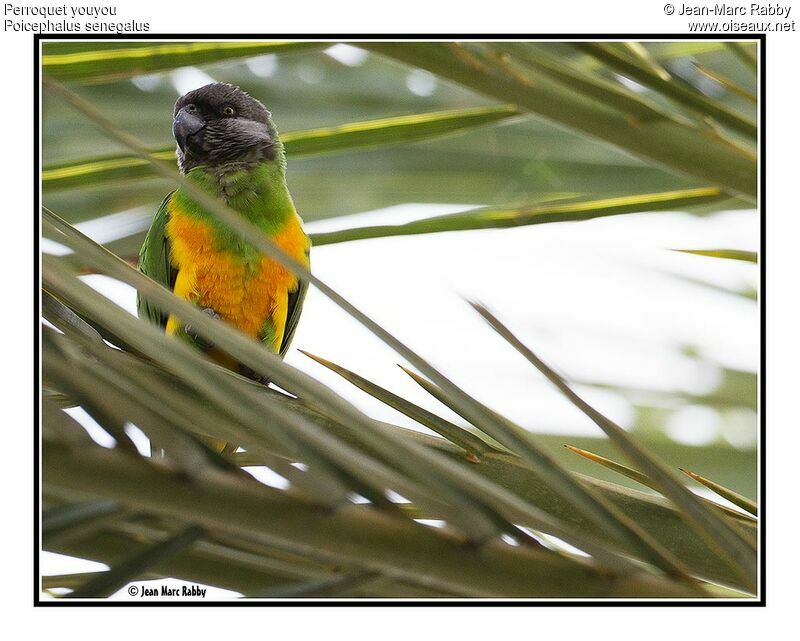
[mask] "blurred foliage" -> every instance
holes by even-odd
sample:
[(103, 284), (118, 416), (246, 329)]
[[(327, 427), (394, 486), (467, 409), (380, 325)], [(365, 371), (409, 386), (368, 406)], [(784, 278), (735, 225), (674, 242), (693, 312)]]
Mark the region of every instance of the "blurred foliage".
[[(44, 588), (70, 588), (74, 595), (108, 595), (131, 579), (176, 576), (259, 596), (731, 596), (718, 586), (755, 593), (755, 520), (694, 497), (674, 470), (679, 465), (701, 475), (709, 487), (742, 503), (755, 496), (756, 452), (717, 442), (700, 448), (674, 444), (663, 433), (664, 416), (686, 404), (753, 413), (756, 406), (756, 374), (721, 367), (721, 383), (708, 394), (669, 393), (580, 380), (580, 386), (609, 387), (632, 401), (638, 412), (634, 439), (586, 403), (487, 311), (476, 305), (483, 318), (608, 435), (608, 439), (569, 438), (570, 444), (616, 461), (620, 450), (647, 480), (647, 490), (628, 477), (567, 452), (561, 438), (531, 435), (454, 386), (427, 362), (317, 281), (327, 294), (422, 373), (414, 379), (465, 421), (454, 425), (333, 364), (324, 363), (367, 392), (443, 436), (438, 439), (375, 422), (309, 377), (269, 356), (261, 347), (190, 308), (120, 261), (135, 256), (154, 209), (176, 181), (158, 174), (118, 137), (96, 128), (101, 115), (164, 158), (171, 157), (171, 105), (179, 94), (208, 78), (237, 84), (266, 103), (283, 133), (289, 155), (289, 185), (304, 220), (315, 221), (409, 202), (463, 204), (477, 209), (402, 226), (347, 230), (318, 236), (318, 244), (390, 235), (576, 220), (672, 207), (703, 215), (724, 209), (752, 207), (755, 185), (753, 45), (709, 42), (604, 43), (352, 43), (133, 43), (69, 42), (44, 44), (43, 71), (69, 88), (49, 83), (43, 93), (42, 148), (46, 236), (72, 248), (74, 255), (44, 259), (45, 318), (60, 331), (44, 328), (44, 548), (111, 564), (111, 572), (46, 578)], [(301, 400), (263, 389), (215, 367), (198, 354), (117, 309), (76, 277), (87, 269), (117, 277), (191, 320), (218, 344)], [(123, 211), (131, 213), (123, 227), (108, 230), (107, 252), (71, 226)], [(117, 441), (112, 449), (98, 448), (62, 408), (80, 406)], [(241, 468), (263, 465), (290, 480), (285, 492), (254, 483)], [(124, 429), (132, 422), (165, 452), (163, 458), (140, 455)], [(207, 450), (197, 436), (209, 433), (242, 445), (247, 452), (227, 457)], [(756, 260), (748, 252), (702, 248), (688, 251), (714, 257)], [(422, 526), (413, 519), (442, 519), (442, 529)], [(212, 203), (212, 211), (230, 226), (225, 207)], [(246, 226), (236, 230), (257, 246), (260, 241)], [(387, 490), (401, 494), (409, 503), (387, 501)], [(352, 504), (353, 493), (370, 503)]]

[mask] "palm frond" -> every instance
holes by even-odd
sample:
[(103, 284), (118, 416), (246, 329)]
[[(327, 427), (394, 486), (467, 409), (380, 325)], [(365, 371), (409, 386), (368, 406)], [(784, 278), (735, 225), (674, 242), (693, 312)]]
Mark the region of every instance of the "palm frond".
[[(223, 202), (178, 176), (165, 136), (111, 117), (108, 98), (141, 100), (152, 89), (153, 110), (137, 115), (144, 121), (160, 111), (182, 66), (196, 65), (243, 86), (270, 86), (272, 73), (305, 73), (313, 60), (325, 74), (291, 97), (298, 116), (283, 139), (301, 198), (310, 198), (309, 221), (407, 202), (465, 204), (464, 211), (396, 224), (352, 225), (312, 234), (314, 246), (371, 238), (563, 223), (599, 225), (614, 215), (688, 210), (698, 215), (751, 205), (756, 195), (752, 46), (710, 42), (585, 44), (501, 42), (361, 42), (353, 68), (323, 53), (331, 42), (62, 42), (45, 43), (42, 60), (45, 112), (42, 229), (60, 248), (42, 259), (42, 549), (109, 564), (109, 571), (43, 576), (42, 590), (75, 598), (109, 597), (131, 581), (178, 578), (261, 598), (562, 597), (752, 598), (756, 593), (758, 520), (693, 494), (670, 469), (692, 467), (750, 495), (748, 471), (730, 483), (729, 468), (753, 457), (747, 450), (728, 457), (718, 444), (671, 450), (644, 431), (627, 432), (589, 404), (483, 306), (475, 306), (484, 319), (607, 435), (570, 450), (623, 476), (578, 474), (559, 437), (535, 434), (479, 399), (432, 362), (278, 247)], [(382, 384), (305, 350), (306, 356), (429, 433), (376, 420), (349, 399), (223, 322), (209, 317), (135, 269), (135, 254), (147, 221), (146, 211), (100, 243), (85, 232), (109, 214), (148, 204), (179, 184), (231, 232), (303, 279), (397, 354), (406, 373), (456, 416), (449, 419)], [(135, 317), (85, 282), (86, 272), (111, 277), (177, 317), (273, 385), (269, 388), (232, 373), (186, 343)], [(756, 374), (718, 365), (722, 381), (713, 391), (662, 391), (594, 380), (580, 383), (624, 395), (641, 411), (688, 402), (724, 412), (756, 408)], [(692, 69), (715, 81), (723, 98), (703, 95), (675, 69), (674, 60), (694, 56)], [(732, 489), (687, 471), (692, 478), (756, 516), (757, 504)], [(755, 262), (756, 253), (730, 249), (675, 250)], [(108, 448), (95, 443), (71, 410), (85, 411)], [(241, 446), (234, 452), (209, 448), (208, 437)], [(613, 461), (612, 444), (638, 469)], [(512, 270), (504, 277), (523, 282), (526, 274)], [(727, 292), (736, 288), (708, 283), (706, 289)]]

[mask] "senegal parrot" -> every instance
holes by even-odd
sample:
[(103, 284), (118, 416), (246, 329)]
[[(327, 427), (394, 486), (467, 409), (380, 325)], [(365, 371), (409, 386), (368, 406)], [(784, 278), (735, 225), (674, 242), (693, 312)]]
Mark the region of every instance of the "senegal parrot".
[[(167, 196), (157, 212), (140, 251), (140, 271), (171, 289), (177, 296), (195, 304), (208, 315), (219, 318), (260, 341), (277, 354), (284, 357), (297, 326), (307, 288), (291, 271), (260, 253), (196, 203), (181, 187)], [(213, 83), (180, 96), (174, 107), (173, 134), (177, 144), (177, 160), (180, 171), (189, 181), (219, 198), (257, 227), (285, 252), (302, 264), (309, 265), (310, 244), (285, 182), (286, 156), (269, 111), (258, 101), (237, 87), (225, 83)], [(139, 316), (162, 326), (166, 333), (179, 336), (207, 352), (218, 363), (258, 381), (256, 374), (193, 332), (191, 327), (140, 297), (137, 302)]]

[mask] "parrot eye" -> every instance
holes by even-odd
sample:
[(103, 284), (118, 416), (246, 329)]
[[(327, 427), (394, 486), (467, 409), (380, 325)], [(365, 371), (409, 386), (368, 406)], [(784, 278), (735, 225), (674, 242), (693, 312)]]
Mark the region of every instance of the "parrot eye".
[(234, 115), (234, 109), (230, 106), (226, 106), (223, 110), (223, 115), (229, 117)]

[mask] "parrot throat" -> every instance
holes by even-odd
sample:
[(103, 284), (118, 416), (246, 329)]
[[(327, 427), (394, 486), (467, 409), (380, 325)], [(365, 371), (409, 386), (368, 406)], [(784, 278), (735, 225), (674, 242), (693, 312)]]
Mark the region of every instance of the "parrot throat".
[[(285, 173), (282, 163), (269, 161), (256, 164), (232, 163), (212, 168), (195, 167), (186, 174), (187, 178), (206, 192), (221, 199), (250, 222), (268, 234), (275, 235), (296, 211), (286, 184)], [(243, 250), (247, 244), (238, 235), (230, 230), (191, 198), (184, 190), (178, 189), (173, 195), (173, 205), (180, 211), (209, 225), (213, 230), (218, 249)]]

